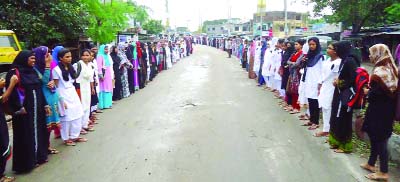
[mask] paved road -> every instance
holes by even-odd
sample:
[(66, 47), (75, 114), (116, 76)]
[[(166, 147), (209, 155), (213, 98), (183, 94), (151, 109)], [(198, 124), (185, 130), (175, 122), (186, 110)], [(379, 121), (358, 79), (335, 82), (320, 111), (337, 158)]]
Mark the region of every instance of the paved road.
[(313, 182), (339, 182), (366, 181), (363, 175), (368, 174), (357, 166), (362, 160), (355, 155), (335, 154), (329, 150), (323, 139), (312, 137), (294, 116), (287, 114), (277, 107), (277, 102), (270, 93), (255, 86), (255, 82), (248, 79), (246, 73), (240, 68), (237, 59), (228, 59), (224, 53), (212, 48), (196, 46), (194, 55), (181, 61), (170, 70), (163, 72), (149, 86), (127, 99), (118, 102), (112, 110), (107, 110), (101, 116), (101, 124), (97, 125), (96, 131), (88, 136), (89, 142), (75, 147), (64, 147), (57, 140), (57, 147), (62, 153), (52, 156), (49, 163), (36, 169), (29, 174), (17, 176), (19, 182), (29, 181), (42, 182), (161, 182)]

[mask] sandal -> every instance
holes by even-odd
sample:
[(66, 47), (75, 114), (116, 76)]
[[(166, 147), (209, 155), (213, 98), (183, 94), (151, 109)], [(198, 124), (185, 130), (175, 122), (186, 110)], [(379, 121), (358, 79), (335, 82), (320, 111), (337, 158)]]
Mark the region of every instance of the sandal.
[(59, 152), (59, 151), (55, 149), (49, 148), (48, 150), (48, 154), (58, 154)]
[(89, 133), (84, 129), (83, 128), (80, 132), (81, 135), (85, 135)]
[(314, 130), (320, 127), (318, 126), (320, 125), (312, 124), (313, 125), (309, 127), (308, 130)]
[(13, 182), (17, 179), (14, 177), (4, 176), (0, 178), (0, 182)]
[(314, 136), (315, 137), (327, 137), (329, 134), (329, 132), (317, 132), (319, 133), (315, 133)]
[(307, 122), (301, 125), (302, 126), (312, 126), (314, 124), (310, 122)]
[(377, 168), (373, 166), (371, 166), (367, 163), (363, 164), (360, 164), (360, 167), (368, 171), (373, 172), (373, 173), (377, 171)]
[(73, 140), (75, 142), (87, 142), (88, 140), (89, 139), (79, 137)]
[(64, 140), (64, 144), (67, 146), (76, 146), (76, 143), (74, 141), (70, 140), (66, 140), (65, 142)]
[(299, 111), (294, 109), (294, 110), (291, 111), (290, 114), (296, 114), (301, 112)]
[(337, 153), (347, 153), (341, 149), (335, 149), (334, 152)]
[(371, 173), (367, 175), (364, 176), (368, 179), (378, 181), (388, 181), (389, 179), (386, 175), (386, 177), (378, 175), (377, 173)]

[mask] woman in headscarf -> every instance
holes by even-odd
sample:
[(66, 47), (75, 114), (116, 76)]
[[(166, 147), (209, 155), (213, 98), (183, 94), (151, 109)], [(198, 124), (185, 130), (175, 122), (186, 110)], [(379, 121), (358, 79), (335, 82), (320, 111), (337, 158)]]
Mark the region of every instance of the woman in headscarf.
[(247, 68), (248, 60), (248, 41), (246, 38), (244, 41), (243, 51), (241, 59), (241, 65), (243, 69), (246, 69)]
[(292, 102), (292, 97), (291, 92), (287, 92), (287, 84), (289, 79), (289, 75), (290, 75), (288, 62), (293, 53), (295, 53), (295, 46), (293, 42), (285, 42), (285, 46), (286, 50), (284, 53), (282, 57), (281, 66), (281, 73), (280, 73), (282, 78), (281, 83), (281, 89), (284, 89), (285, 91), (286, 96), (285, 97), (285, 103), (282, 104), (287, 106), (289, 107), (284, 108), (288, 111), (291, 112), (293, 111)]
[(311, 126), (307, 129), (312, 130), (319, 128), (319, 119), (320, 111), (318, 101), (318, 83), (319, 83), (322, 66), (322, 60), (325, 58), (321, 52), (321, 46), (318, 37), (313, 37), (308, 40), (309, 50), (306, 57), (303, 61), (305, 65), (305, 69), (303, 78), (305, 82), (304, 88), (305, 90), (305, 95), (308, 100), (308, 102), (310, 113), (310, 121), (304, 124), (304, 126)]
[[(51, 111), (50, 115), (46, 117), (46, 121), (47, 127), (49, 133), (48, 136), (50, 137), (51, 131), (55, 130), (54, 131), (55, 135), (60, 136), (60, 121), (58, 109), (59, 101), (59, 95), (56, 90), (53, 79), (52, 79), (50, 67), (53, 59), (49, 52), (48, 47), (41, 46), (34, 49), (36, 61), (35, 68), (39, 76), (40, 80), (42, 84), (42, 90), (45, 97), (47, 103), (50, 107)], [(51, 148), (49, 142), (49, 154), (55, 154), (60, 153), (55, 149)]]
[(124, 49), (125, 49), (123, 45), (121, 43), (118, 47), (118, 55), (121, 59), (120, 65), (121, 73), (121, 83), (122, 85), (121, 94), (123, 98), (126, 98), (130, 96), (129, 84), (128, 79), (128, 69), (132, 69), (132, 64), (127, 58)]
[(334, 79), (338, 78), (339, 72), (339, 68), (341, 61), (339, 55), (342, 56), (343, 52), (343, 46), (338, 46), (339, 43), (328, 44), (327, 53), (330, 58), (326, 61), (323, 61), (321, 76), (319, 88), (320, 88), (319, 93), (318, 99), (319, 107), (321, 108), (322, 112), (323, 123), (323, 127), (322, 131), (315, 134), (314, 136), (319, 137), (329, 136), (330, 126), (330, 121), (332, 106), (332, 101), (334, 93), (335, 88), (333, 84)]
[(265, 84), (265, 81), (263, 75), (264, 75), (263, 72), (265, 57), (266, 52), (267, 48), (267, 43), (266, 41), (262, 41), (262, 44), (260, 58), (260, 67), (258, 71), (259, 75), (260, 75), (258, 81), (258, 85), (256, 86), (261, 86)]
[(334, 80), (333, 85), (334, 83), (335, 89), (334, 94), (332, 102), (332, 107), (330, 121), (330, 132), (328, 141), (334, 151), (338, 153), (351, 153), (353, 145), (352, 144), (352, 120), (353, 110), (347, 106), (349, 101), (356, 76), (356, 70), (358, 66), (357, 61), (351, 54), (351, 46), (350, 42), (346, 41), (342, 41), (335, 44), (335, 48), (338, 55), (342, 60), (339, 67), (339, 74), (338, 78)]
[(272, 67), (274, 50), (278, 41), (278, 38), (273, 38), (272, 41), (269, 42), (264, 49), (266, 50), (264, 52), (262, 47), (261, 49), (262, 51), (261, 55), (262, 65), (261, 63), (262, 69), (262, 73), (263, 79), (262, 83), (265, 80), (266, 87), (264, 87), (268, 90), (273, 90), (273, 69)]
[[(363, 164), (360, 166), (372, 172), (365, 177), (374, 180), (383, 180), (385, 181), (389, 179), (388, 170), (388, 149), (387, 151), (388, 140), (391, 136), (393, 131), (393, 126), (396, 104), (396, 96), (398, 89), (398, 70), (393, 58), (388, 47), (383, 44), (376, 44), (369, 49), (371, 62), (375, 64), (369, 83), (370, 89), (365, 89), (368, 93), (368, 106), (365, 117), (363, 127), (362, 129), (367, 133), (370, 139), (371, 147), (371, 153), (367, 164)], [(376, 171), (375, 166), (378, 156), (380, 163), (380, 168), (379, 172), (374, 173)]]
[(79, 137), (82, 127), (83, 108), (79, 97), (75, 89), (74, 83), (76, 79), (77, 74), (71, 63), (72, 59), (71, 52), (67, 49), (63, 49), (58, 52), (57, 58), (59, 59), (59, 63), (57, 67), (53, 69), (52, 75), (58, 92), (60, 97), (59, 111), (61, 124), (61, 137), (65, 145), (70, 146), (74, 146), (77, 144), (74, 142), (86, 142), (87, 139)]
[(249, 79), (255, 79), (256, 77), (256, 75), (254, 71), (253, 72), (254, 68), (255, 56), (256, 48), (256, 44), (254, 40), (252, 40), (250, 46), (250, 51), (249, 51), (250, 53), (249, 62), (248, 75)]
[(90, 116), (91, 108), (91, 98), (92, 94), (95, 94), (94, 81), (93, 77), (94, 73), (94, 69), (90, 63), (91, 59), (91, 51), (87, 49), (82, 51), (81, 56), (81, 60), (74, 64), (73, 66), (77, 74), (76, 80), (76, 84), (79, 84), (80, 92), (80, 98), (82, 105), (83, 111), (83, 115), (81, 120), (82, 124), (82, 127), (81, 134), (87, 134), (88, 131), (94, 131), (93, 126), (94, 125), (89, 125)]
[(254, 54), (254, 62), (253, 71), (256, 76), (256, 78), (255, 78), (258, 83), (258, 79), (257, 78), (263, 75), (259, 75), (259, 72), (261, 60), (261, 43), (260, 41), (256, 41), (256, 46)]
[(122, 99), (122, 84), (120, 67), (121, 63), (121, 59), (118, 55), (118, 49), (116, 46), (112, 46), (110, 55), (113, 61), (113, 68), (115, 77), (115, 81), (113, 91), (113, 95), (112, 97), (114, 101)]
[[(50, 106), (47, 104), (42, 91), (42, 84), (38, 75), (34, 69), (35, 61), (35, 57), (33, 51), (21, 51), (14, 60), (12, 69), (7, 73), (6, 80), (6, 85), (8, 89), (12, 90), (11, 94), (7, 97), (2, 97), (6, 102), (9, 98), (9, 106), (11, 110), (13, 118), (12, 126), (13, 128), (13, 171), (20, 173), (31, 171), (36, 166), (47, 162), (48, 149), (49, 145), (48, 137), (48, 133), (46, 125), (46, 114), (50, 115)], [(12, 80), (17, 80), (17, 84), (12, 83)]]
[(109, 48), (105, 45), (101, 45), (96, 59), (97, 61), (99, 76), (99, 83), (100, 87), (99, 100), (98, 108), (101, 109), (108, 109), (112, 107), (112, 94), (113, 90), (112, 77), (112, 70), (113, 68), (112, 61), (108, 55)]
[[(4, 173), (5, 173), (7, 161), (11, 158), (12, 148), (11, 143), (9, 139), (10, 138), (8, 130), (8, 125), (5, 116), (4, 111), (3, 104), (0, 104), (0, 181), (5, 182), (11, 182), (15, 181), (15, 177), (6, 176)], [(6, 83), (4, 79), (0, 79), (0, 89), (3, 89), (6, 85)], [(12, 90), (8, 89), (2, 96), (3, 98), (8, 97)], [(14, 82), (11, 84), (15, 84), (16, 81), (15, 78), (10, 82)]]

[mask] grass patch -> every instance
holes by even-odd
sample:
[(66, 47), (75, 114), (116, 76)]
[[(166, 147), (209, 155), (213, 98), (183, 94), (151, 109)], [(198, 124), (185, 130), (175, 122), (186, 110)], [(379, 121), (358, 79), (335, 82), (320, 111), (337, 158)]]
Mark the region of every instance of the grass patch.
[(352, 144), (353, 142), (353, 152), (363, 158), (368, 158), (370, 154), (370, 143), (359, 139), (353, 131)]
[(393, 128), (394, 132), (395, 133), (399, 135), (400, 135), (400, 123), (397, 122), (395, 123)]

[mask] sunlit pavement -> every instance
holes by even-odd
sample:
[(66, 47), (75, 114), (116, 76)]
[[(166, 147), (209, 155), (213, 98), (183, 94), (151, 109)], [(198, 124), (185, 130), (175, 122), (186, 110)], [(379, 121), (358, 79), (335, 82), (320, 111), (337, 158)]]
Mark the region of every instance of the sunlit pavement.
[[(50, 157), (49, 163), (39, 167), (27, 175), (17, 175), (18, 182), (124, 182), (281, 182), (340, 182), (367, 181), (364, 175), (368, 173), (359, 168), (359, 164), (366, 161), (355, 154), (336, 154), (330, 150), (324, 139), (312, 137), (312, 132), (306, 130), (294, 116), (285, 112), (277, 106), (277, 101), (271, 93), (255, 86), (255, 81), (247, 79), (247, 73), (240, 67), (237, 58), (228, 59), (224, 52), (204, 46), (196, 46), (193, 55), (180, 61), (171, 69), (163, 72), (144, 89), (125, 99), (116, 103), (111, 110), (106, 110), (100, 116), (100, 124), (95, 126), (96, 131), (86, 136), (89, 140), (74, 147), (63, 146), (59, 140), (54, 145), (61, 153)], [(392, 174), (398, 169), (391, 169)], [(399, 181), (397, 177), (391, 181)]]

